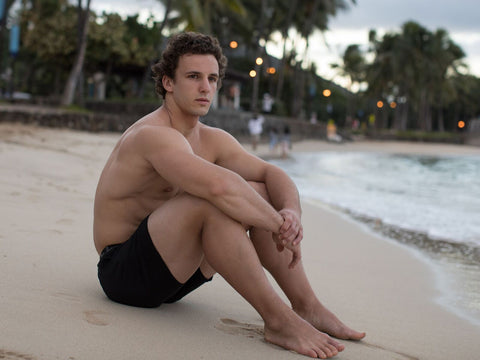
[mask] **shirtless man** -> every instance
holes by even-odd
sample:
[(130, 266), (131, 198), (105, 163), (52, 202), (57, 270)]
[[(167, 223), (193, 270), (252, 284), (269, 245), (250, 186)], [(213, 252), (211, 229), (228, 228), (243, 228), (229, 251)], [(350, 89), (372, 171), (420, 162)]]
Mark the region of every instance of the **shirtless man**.
[[(94, 240), (97, 251), (101, 254), (98, 269), (99, 280), (107, 296), (114, 301), (134, 306), (153, 307), (176, 301), (207, 281), (217, 272), (256, 309), (264, 320), (265, 338), (269, 342), (314, 358), (330, 358), (345, 348), (342, 344), (330, 337), (358, 340), (366, 335), (346, 326), (333, 314), (321, 304), (311, 288), (302, 266), (300, 245), (303, 235), (299, 197), (295, 185), (282, 170), (250, 154), (229, 134), (219, 129), (209, 127), (199, 122), (199, 117), (206, 115), (225, 71), (226, 61), (215, 38), (195, 33), (183, 33), (172, 38), (159, 63), (153, 68), (157, 91), (164, 99), (163, 105), (134, 124), (122, 135), (109, 158), (101, 175), (96, 192), (94, 214)], [(291, 307), (284, 303), (268, 281), (263, 268), (269, 271), (279, 284), (291, 303)]]

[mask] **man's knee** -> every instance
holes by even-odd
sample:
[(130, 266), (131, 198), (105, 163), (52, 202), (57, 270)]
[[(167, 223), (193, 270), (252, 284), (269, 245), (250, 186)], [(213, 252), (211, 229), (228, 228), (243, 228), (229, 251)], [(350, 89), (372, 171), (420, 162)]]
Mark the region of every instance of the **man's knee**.
[(249, 184), (253, 187), (255, 191), (261, 195), (266, 201), (270, 202), (270, 198), (265, 183), (261, 182), (248, 181)]

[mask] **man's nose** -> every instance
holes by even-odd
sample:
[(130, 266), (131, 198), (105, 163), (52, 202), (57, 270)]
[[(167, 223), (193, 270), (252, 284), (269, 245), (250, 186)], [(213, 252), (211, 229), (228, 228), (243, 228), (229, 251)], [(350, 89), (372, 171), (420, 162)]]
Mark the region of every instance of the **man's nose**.
[(206, 92), (210, 91), (211, 85), (208, 78), (205, 78), (201, 80), (200, 85), (200, 91), (202, 92)]

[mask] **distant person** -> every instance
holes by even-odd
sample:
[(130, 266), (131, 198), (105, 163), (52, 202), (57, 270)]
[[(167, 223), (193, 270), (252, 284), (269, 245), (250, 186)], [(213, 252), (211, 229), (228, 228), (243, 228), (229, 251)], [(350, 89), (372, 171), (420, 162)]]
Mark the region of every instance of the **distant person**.
[(281, 148), (282, 152), (282, 157), (285, 158), (287, 157), (289, 152), (292, 148), (291, 137), (290, 127), (286, 124), (284, 127), (282, 138)]
[(342, 141), (342, 137), (338, 134), (337, 133), (337, 128), (334, 121), (331, 119), (330, 119), (327, 124), (327, 140), (333, 142), (340, 142)]
[(253, 150), (256, 150), (258, 144), (259, 144), (262, 132), (263, 132), (263, 124), (264, 120), (263, 116), (259, 115), (258, 113), (254, 113), (252, 118), (249, 120), (248, 124), (248, 128), (250, 133), (252, 145)]
[[(318, 300), (308, 280), (301, 262), (301, 242), (303, 235), (298, 191), (292, 180), (279, 168), (249, 153), (228, 132), (200, 123), (199, 118), (207, 114), (225, 72), (226, 60), (217, 39), (197, 33), (182, 33), (170, 39), (160, 61), (153, 66), (156, 92), (164, 99), (162, 106), (134, 123), (120, 138), (107, 161), (99, 180), (95, 196), (93, 230), (95, 247), (99, 254), (98, 276), (105, 294), (115, 302), (138, 307), (154, 307), (178, 301), (197, 288), (210, 281), (217, 272), (257, 310), (264, 322), (264, 336), (266, 341), (314, 358), (331, 358), (345, 348), (331, 337), (358, 340), (366, 335), (346, 326)], [(263, 267), (267, 269), (283, 290), (291, 305), (287, 305), (271, 285)]]
[(278, 131), (276, 127), (272, 127), (269, 132), (269, 139), (270, 137), (269, 144), (269, 149), (272, 153), (276, 151), (279, 141), (279, 136)]
[(274, 100), (272, 96), (268, 93), (266, 93), (263, 95), (262, 104), (262, 111), (265, 113), (269, 113), (273, 110), (272, 109), (274, 103)]

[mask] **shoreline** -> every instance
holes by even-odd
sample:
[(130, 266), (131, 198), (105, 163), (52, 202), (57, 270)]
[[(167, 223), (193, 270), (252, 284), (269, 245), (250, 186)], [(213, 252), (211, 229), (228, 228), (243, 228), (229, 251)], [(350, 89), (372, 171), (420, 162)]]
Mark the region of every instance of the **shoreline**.
[[(363, 226), (377, 236), (381, 237), (386, 241), (394, 242), (410, 250), (430, 267), (435, 274), (435, 279), (440, 293), (436, 299), (440, 304), (453, 313), (465, 319), (476, 326), (480, 326), (480, 287), (477, 280), (480, 275), (480, 248), (477, 243), (461, 242), (444, 238), (433, 238), (423, 232), (399, 227), (351, 210), (316, 199), (307, 199), (312, 203), (338, 213), (340, 215)], [(383, 154), (408, 155), (433, 157), (468, 156), (480, 156), (480, 147), (468, 145), (418, 143), (420, 142), (370, 141), (347, 142), (338, 144), (325, 141), (318, 141), (306, 140), (293, 144), (293, 153), (328, 152), (365, 152)], [(282, 160), (281, 156), (272, 153), (267, 146), (262, 145), (254, 153), (266, 160)], [(250, 145), (244, 145), (252, 151)]]
[[(473, 156), (480, 155), (480, 146), (451, 144), (447, 143), (430, 143), (406, 141), (374, 140), (368, 140), (348, 141), (341, 143), (328, 142), (322, 138), (317, 140), (302, 140), (293, 143), (291, 152), (319, 152), (324, 151), (347, 152), (357, 152), (361, 151), (366, 152), (397, 154), (405, 154), (435, 156), (440, 154), (455, 155), (462, 155)], [(282, 159), (278, 151), (272, 154), (267, 143), (260, 144), (254, 152), (249, 142), (243, 142), (245, 148), (258, 156), (268, 158), (273, 156), (278, 159)]]
[[(242, 298), (219, 276), (178, 303), (153, 309), (134, 308), (110, 302), (103, 294), (96, 275), (97, 256), (91, 236), (93, 200), (97, 180), (107, 157), (120, 135), (108, 133), (96, 134), (67, 130), (8, 124), (0, 124), (0, 158), (2, 190), (1, 194), (0, 271), (5, 275), (0, 282), (2, 310), (0, 314), (0, 357), (45, 360), (59, 358), (118, 360), (126, 357), (136, 359), (226, 359), (308, 359), (266, 343), (262, 337), (262, 320), (249, 304)], [(324, 304), (350, 326), (368, 334), (361, 342), (341, 341), (347, 348), (333, 359), (339, 360), (474, 359), (480, 351), (480, 328), (436, 303), (440, 292), (436, 287), (435, 272), (411, 251), (392, 241), (387, 241), (346, 216), (310, 203), (302, 198), (304, 228), (303, 253), (304, 264), (313, 287)]]
[[(480, 275), (480, 248), (475, 244), (461, 243), (444, 239), (433, 239), (424, 233), (406, 229), (393, 225), (385, 223), (378, 219), (355, 213), (347, 209), (325, 203), (319, 200), (309, 198), (304, 200), (313, 205), (321, 207), (333, 212), (357, 224), (373, 234), (380, 237), (385, 241), (395, 243), (409, 250), (422, 261), (426, 263), (431, 268), (435, 275), (436, 285), (441, 294), (435, 299), (441, 305), (455, 314), (465, 319), (480, 328), (480, 309), (478, 309), (478, 299), (480, 299), (480, 288), (476, 286), (477, 276), (471, 274)], [(460, 297), (456, 295), (460, 293)]]

